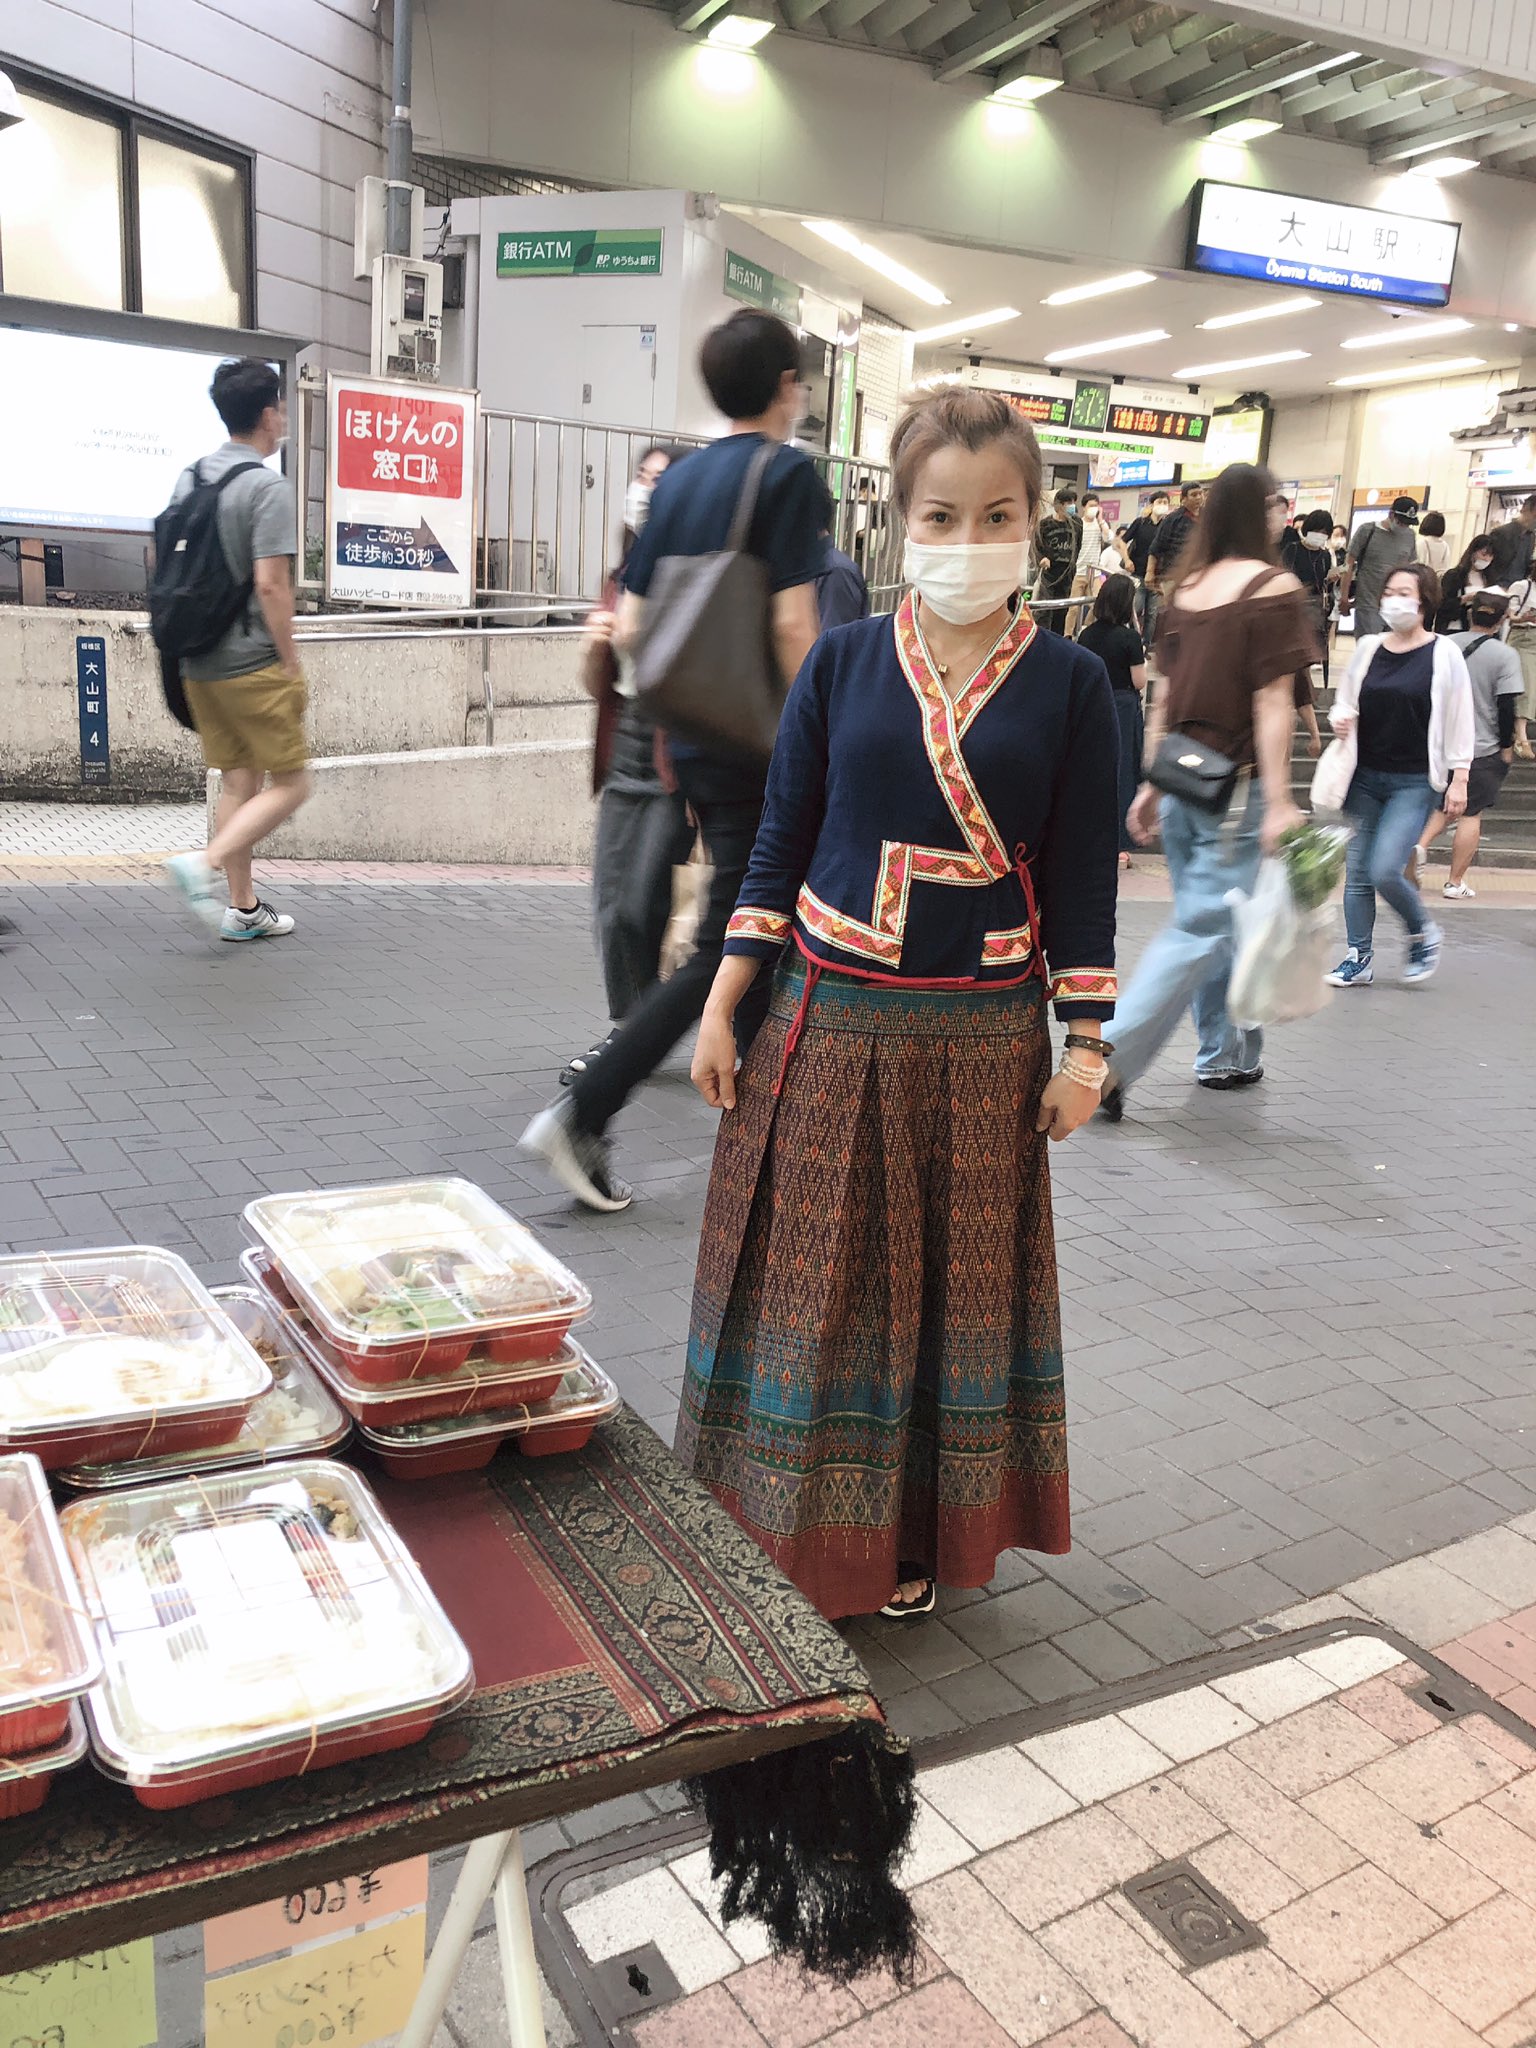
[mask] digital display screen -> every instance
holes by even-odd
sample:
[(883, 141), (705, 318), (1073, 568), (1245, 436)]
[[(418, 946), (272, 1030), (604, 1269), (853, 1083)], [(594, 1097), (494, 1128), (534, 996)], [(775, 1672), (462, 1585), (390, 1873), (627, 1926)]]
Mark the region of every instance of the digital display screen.
[(1066, 398), (1028, 394), (1002, 393), (1009, 405), (1033, 424), (1065, 427), (1069, 424), (1070, 404)]
[[(0, 326), (0, 387), (8, 398), (0, 455), (0, 524), (147, 533), (170, 498), (182, 469), (230, 438), (207, 394), (221, 355), (30, 329)], [(280, 455), (272, 456), (269, 466), (281, 470)]]
[(1142, 434), (1161, 439), (1201, 441), (1205, 438), (1208, 422), (1206, 415), (1155, 407), (1115, 404), (1110, 407), (1108, 426), (1111, 432)]

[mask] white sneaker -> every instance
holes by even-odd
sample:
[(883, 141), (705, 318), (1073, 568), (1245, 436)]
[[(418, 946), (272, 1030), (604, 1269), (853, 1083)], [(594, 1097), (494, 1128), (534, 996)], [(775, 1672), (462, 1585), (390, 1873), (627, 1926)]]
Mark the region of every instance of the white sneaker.
[(575, 1118), (575, 1104), (568, 1095), (538, 1114), (525, 1130), (519, 1143), (522, 1152), (544, 1159), (559, 1180), (584, 1206), (601, 1213), (618, 1213), (628, 1208), (633, 1200), (633, 1191), (612, 1173), (608, 1141), (578, 1128)]
[(1448, 883), (1442, 888), (1442, 894), (1445, 898), (1453, 900), (1475, 900), (1476, 892), (1465, 882)]
[(1352, 947), (1338, 966), (1323, 977), (1330, 986), (1345, 988), (1370, 985), (1374, 978), (1372, 956), (1369, 952), (1363, 953)]
[(1439, 927), (1427, 922), (1422, 932), (1410, 942), (1408, 960), (1402, 976), (1403, 983), (1411, 985), (1431, 979), (1439, 967), (1443, 936)]
[(1416, 843), (1409, 853), (1407, 864), (1407, 872), (1409, 879), (1417, 885), (1421, 883), (1428, 859), (1427, 852), (1424, 847)]
[(225, 911), (220, 930), (221, 939), (231, 942), (241, 942), (289, 935), (295, 929), (295, 919), (290, 915), (276, 913), (270, 906), (258, 900), (255, 909), (249, 912), (232, 907)]
[(224, 917), (216, 874), (202, 852), (194, 851), (174, 856), (164, 863), (166, 873), (178, 890), (188, 911), (205, 930), (219, 931)]

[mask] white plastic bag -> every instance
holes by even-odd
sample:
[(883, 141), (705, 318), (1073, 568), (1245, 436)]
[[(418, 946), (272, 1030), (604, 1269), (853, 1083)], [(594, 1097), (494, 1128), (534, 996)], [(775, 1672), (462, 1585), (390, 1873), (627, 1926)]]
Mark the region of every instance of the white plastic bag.
[(1311, 782), (1310, 799), (1314, 813), (1337, 813), (1342, 811), (1357, 768), (1358, 752), (1356, 729), (1352, 727), (1347, 736), (1334, 738), (1319, 759)]
[(1231, 890), (1225, 900), (1232, 909), (1236, 955), (1227, 998), (1228, 1014), (1241, 1029), (1263, 1027), (1306, 1017), (1323, 1008), (1333, 994), (1324, 977), (1337, 948), (1336, 915), (1330, 904), (1304, 911), (1296, 906), (1284, 859), (1272, 856), (1262, 860), (1252, 896)]

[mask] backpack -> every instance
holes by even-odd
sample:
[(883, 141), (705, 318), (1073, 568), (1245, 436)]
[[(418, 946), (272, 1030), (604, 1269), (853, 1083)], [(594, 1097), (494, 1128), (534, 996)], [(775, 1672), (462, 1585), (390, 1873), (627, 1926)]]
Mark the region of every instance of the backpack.
[(225, 487), (236, 477), (263, 464), (255, 459), (233, 465), (213, 483), (203, 482), (200, 464), (193, 466), (191, 491), (165, 508), (154, 521), (155, 567), (148, 591), (150, 631), (161, 657), (162, 684), (168, 708), (184, 727), (195, 730), (179, 675), (182, 659), (206, 652), (228, 631), (248, 605), (254, 583), (235, 581), (218, 530), (218, 501)]

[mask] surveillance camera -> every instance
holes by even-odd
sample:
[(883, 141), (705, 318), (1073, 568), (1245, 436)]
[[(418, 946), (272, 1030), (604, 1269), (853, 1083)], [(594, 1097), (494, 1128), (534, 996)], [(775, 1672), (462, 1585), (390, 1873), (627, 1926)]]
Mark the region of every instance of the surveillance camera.
[(974, 341), (973, 337), (967, 336), (961, 336), (961, 345), (962, 349), (969, 350), (974, 347)]

